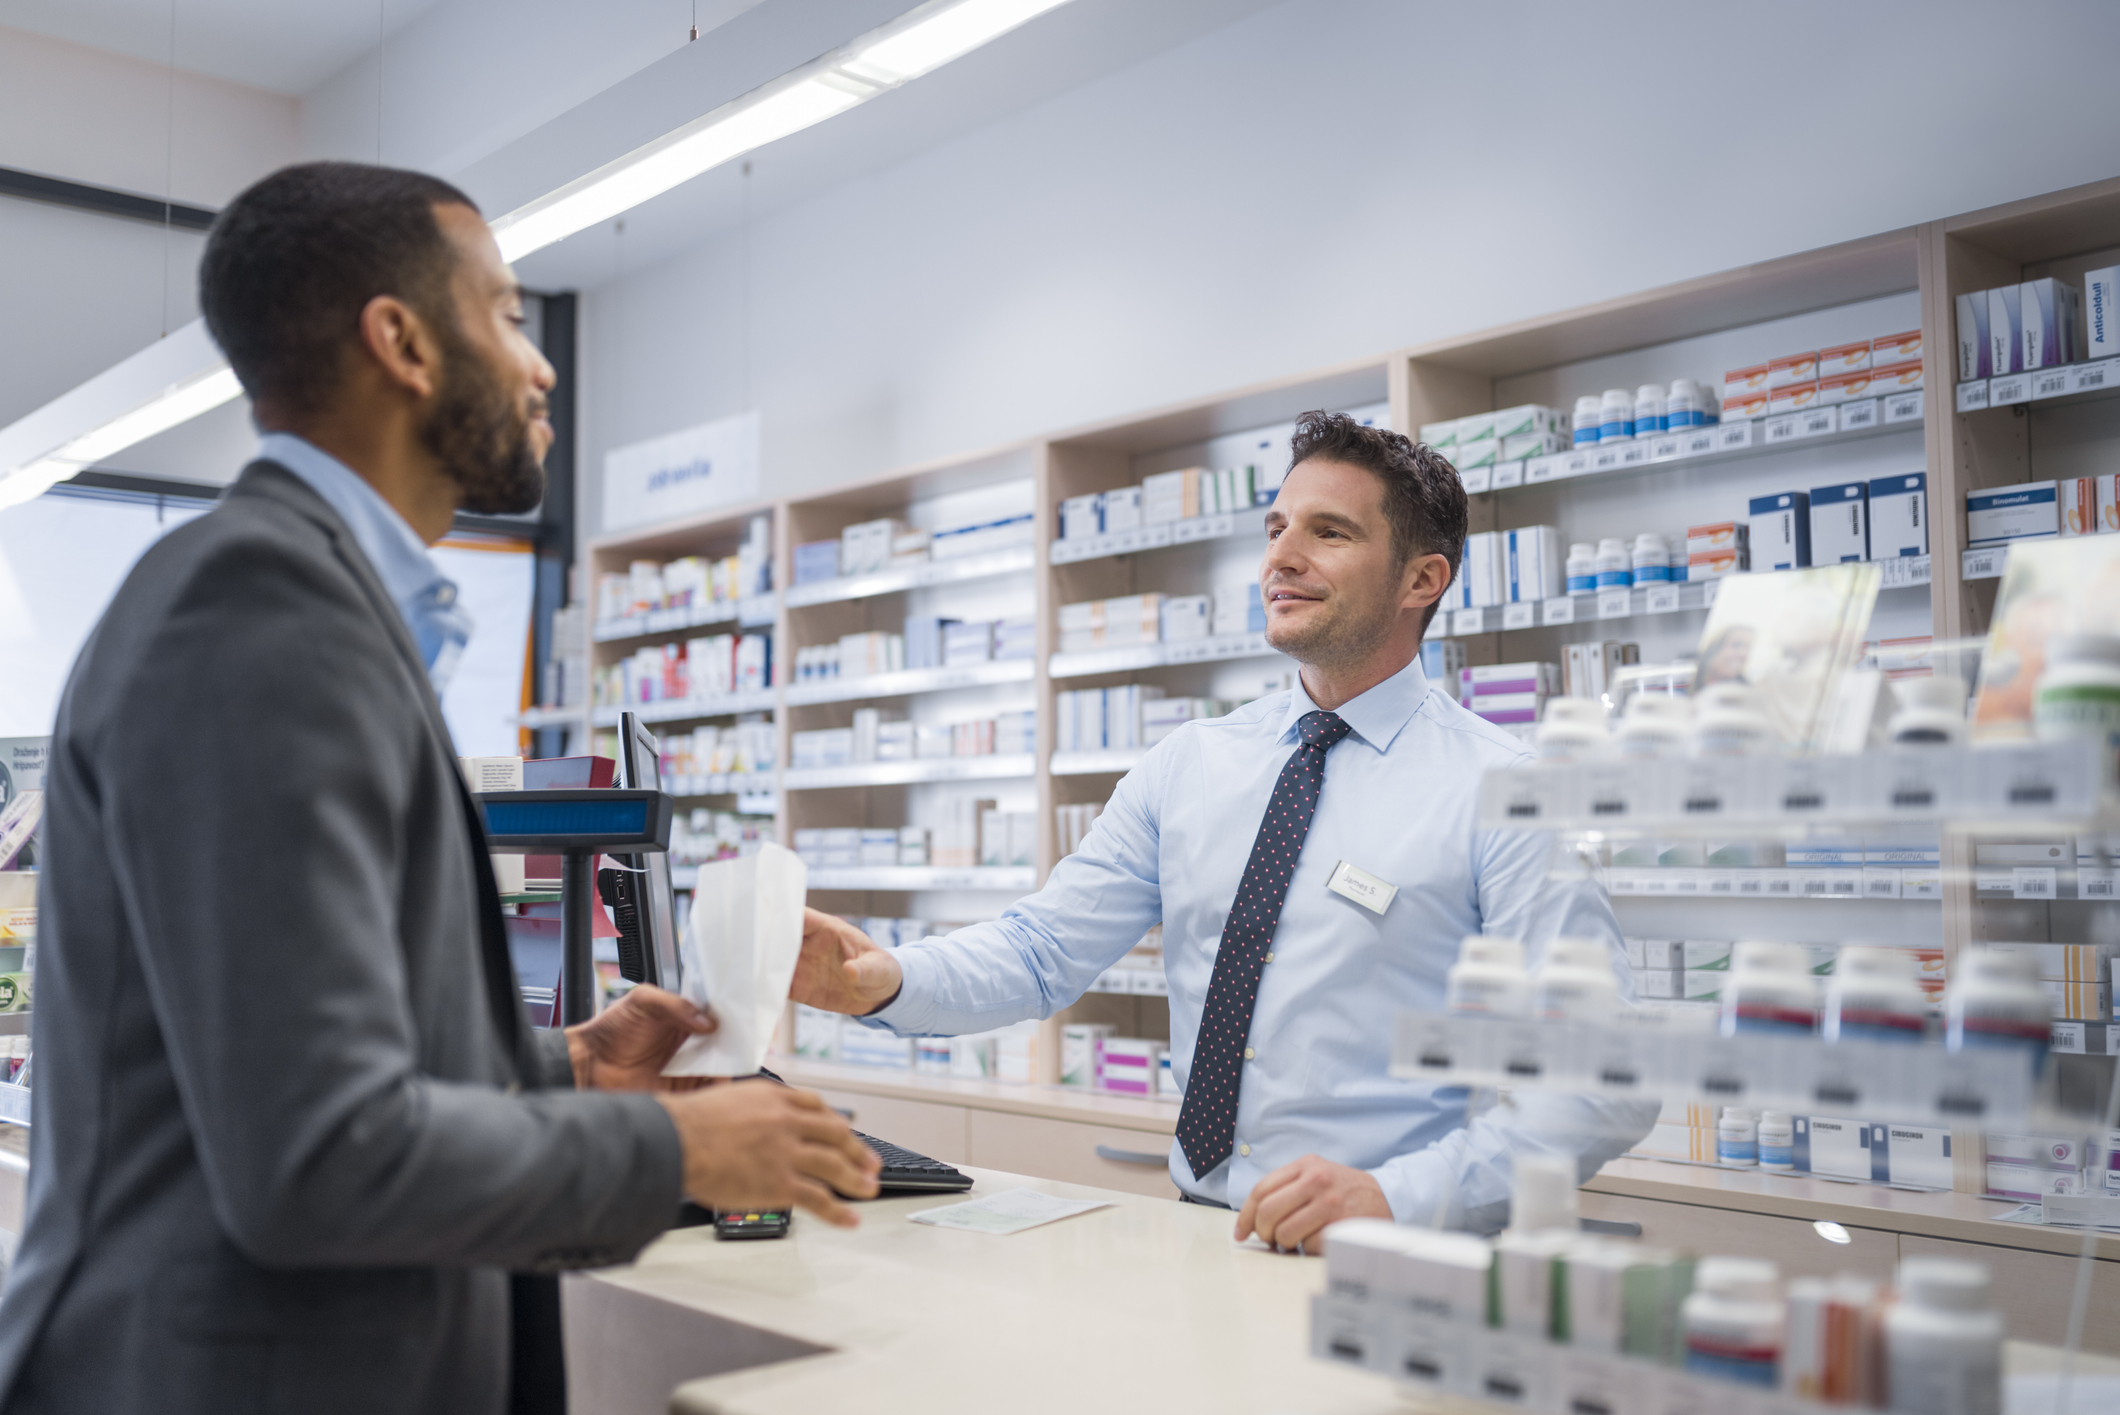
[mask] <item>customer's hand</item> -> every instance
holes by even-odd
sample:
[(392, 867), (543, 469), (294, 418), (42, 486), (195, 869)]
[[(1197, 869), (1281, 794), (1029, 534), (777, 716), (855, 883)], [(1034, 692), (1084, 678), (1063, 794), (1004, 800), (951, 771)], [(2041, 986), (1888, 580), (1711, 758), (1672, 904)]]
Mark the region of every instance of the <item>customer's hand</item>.
[(718, 1024), (709, 1011), (658, 987), (639, 985), (590, 1020), (565, 1029), (577, 1089), (624, 1090), (672, 1089), (660, 1074), (680, 1045), (690, 1037), (714, 1032)]
[(709, 1208), (748, 1209), (800, 1207), (839, 1227), (855, 1227), (858, 1218), (833, 1192), (855, 1198), (875, 1197), (880, 1163), (877, 1155), (853, 1135), (847, 1123), (814, 1093), (768, 1082), (752, 1081), (717, 1086), (707, 1090), (657, 1096), (677, 1126), (683, 1148), (685, 1194)]
[(896, 998), (902, 983), (901, 967), (889, 951), (879, 948), (863, 932), (837, 917), (806, 908), (801, 952), (790, 993), (792, 1000), (822, 1010), (860, 1016), (875, 1012)]
[(1320, 1230), (1340, 1219), (1354, 1217), (1394, 1217), (1378, 1181), (1365, 1171), (1337, 1164), (1313, 1153), (1271, 1172), (1255, 1186), (1239, 1214), (1234, 1235), (1239, 1243), (1255, 1232), (1261, 1240), (1278, 1249), (1316, 1254), (1323, 1252)]

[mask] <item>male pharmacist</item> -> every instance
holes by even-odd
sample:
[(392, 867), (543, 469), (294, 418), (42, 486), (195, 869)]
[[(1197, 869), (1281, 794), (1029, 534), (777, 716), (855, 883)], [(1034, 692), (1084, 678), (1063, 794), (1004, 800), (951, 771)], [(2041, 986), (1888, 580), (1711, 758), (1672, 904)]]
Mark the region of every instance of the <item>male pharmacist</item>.
[(912, 1035), (978, 1032), (1066, 1007), (1160, 920), (1169, 985), (1172, 1066), (1185, 1091), (1169, 1173), (1187, 1199), (1239, 1209), (1235, 1235), (1301, 1249), (1333, 1220), (1363, 1215), (1492, 1231), (1506, 1221), (1515, 1153), (1570, 1153), (1586, 1177), (1648, 1132), (1655, 1106), (1527, 1094), (1468, 1120), (1465, 1091), (1408, 1083), (1388, 1074), (1395, 1015), (1442, 1008), (1445, 976), (1465, 935), (1486, 932), (1522, 938), (1534, 964), (1558, 934), (1608, 940), (1623, 987), (1628, 973), (1610, 904), (1594, 885), (1549, 883), (1545, 838), (1476, 828), (1476, 796), (1483, 772), (1527, 759), (1523, 745), (1458, 705), (1448, 686), (1425, 679), (1417, 649), (1462, 556), (1468, 510), (1456, 472), (1430, 449), (1337, 415), (1310, 413), (1297, 424), (1290, 470), (1267, 517), (1261, 577), (1269, 643), (1301, 664), (1300, 686), (1174, 733), (1123, 779), (1080, 849), (1057, 865), (1044, 889), (991, 922), (885, 952), (838, 918), (809, 914), (795, 999)]
[(201, 261), (201, 307), (267, 435), (219, 506), (151, 547), (127, 578), (77, 660), (59, 710), (48, 783), (28, 1220), (0, 1310), (0, 1410), (26, 1412), (484, 1415), (560, 1408), (557, 1271), (624, 1262), (673, 1221), (685, 1193), (705, 1204), (797, 1204), (851, 1222), (831, 1193), (874, 1194), (874, 1159), (817, 1097), (762, 1083), (658, 1091), (663, 1062), (708, 1019), (670, 994), (646, 989), (566, 1033), (530, 1030), (508, 960), (497, 891), (437, 697), (471, 626), (427, 551), (457, 511), (523, 512), (541, 499), (553, 371), (520, 330), (521, 295), (475, 207), (457, 190), (413, 172), (322, 162), (276, 172), (238, 197), (217, 219)]

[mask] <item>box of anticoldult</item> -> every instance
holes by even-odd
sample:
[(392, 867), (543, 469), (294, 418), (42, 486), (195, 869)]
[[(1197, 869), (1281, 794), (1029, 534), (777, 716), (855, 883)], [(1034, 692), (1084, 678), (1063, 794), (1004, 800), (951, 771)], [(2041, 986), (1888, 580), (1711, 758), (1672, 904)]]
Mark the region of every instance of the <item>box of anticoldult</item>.
[(1921, 331), (1917, 329), (1903, 333), (1878, 337), (1872, 341), (1871, 367), (1880, 368), (1903, 362), (1919, 362), (1923, 357)]
[(1988, 323), (1991, 376), (1998, 376), (2023, 371), (2021, 285), (2009, 285), (1988, 290)]
[(2053, 367), (2084, 359), (2082, 292), (2065, 280), (2045, 278), (2020, 284), (2021, 362), (2025, 370)]
[(1958, 380), (1963, 381), (1989, 377), (1992, 372), (1992, 346), (1989, 330), (1989, 308), (1986, 290), (1957, 295), (1955, 328), (1958, 357)]
[(2120, 356), (2120, 319), (2120, 265), (2086, 272), (2083, 305), (2087, 357), (2094, 360)]
[(1965, 499), (1969, 548), (1986, 548), (2016, 539), (2058, 536), (2059, 526), (2056, 482), (2051, 480), (1969, 493)]
[(1811, 563), (1809, 498), (1806, 492), (1789, 492), (1753, 498), (1749, 504), (1748, 539), (1750, 549), (1761, 561), (1763, 570), (1778, 570), (1808, 567)]
[(1767, 366), (1767, 389), (1771, 391), (1793, 384), (1814, 383), (1819, 375), (1819, 355), (1817, 351), (1807, 351), (1771, 359)]
[(1810, 493), (1810, 508), (1812, 563), (1818, 565), (1868, 560), (1869, 556), (1868, 483), (1859, 481), (1814, 489)]

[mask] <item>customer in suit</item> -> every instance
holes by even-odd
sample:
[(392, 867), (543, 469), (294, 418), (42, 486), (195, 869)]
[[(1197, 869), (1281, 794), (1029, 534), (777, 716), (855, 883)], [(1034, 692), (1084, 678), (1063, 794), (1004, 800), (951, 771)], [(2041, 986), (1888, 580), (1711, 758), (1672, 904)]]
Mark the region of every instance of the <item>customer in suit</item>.
[[(814, 1095), (768, 1084), (659, 1091), (660, 1068), (679, 1042), (712, 1022), (672, 995), (647, 988), (565, 1034), (529, 1029), (516, 989), (478, 816), (460, 778), (437, 694), (472, 627), (426, 551), (460, 510), (516, 513), (539, 502), (553, 371), (521, 331), (521, 293), (471, 201), (446, 184), (410, 172), (318, 163), (280, 171), (244, 193), (216, 222), (201, 265), (201, 306), (250, 397), (265, 445), (213, 512), (172, 533), (142, 556), (82, 651), (60, 705), (49, 777), (28, 1217), (0, 1312), (0, 1408), (13, 1412), (498, 1412), (511, 1405), (511, 1303), (517, 1372), (553, 1367), (555, 1333), (552, 1283), (518, 1276), (626, 1262), (674, 1219), (682, 1196), (726, 1206), (799, 1204), (837, 1223), (854, 1221), (831, 1193), (873, 1194), (876, 1159)], [(514, 1408), (551, 1408), (553, 1391), (516, 1381)]]

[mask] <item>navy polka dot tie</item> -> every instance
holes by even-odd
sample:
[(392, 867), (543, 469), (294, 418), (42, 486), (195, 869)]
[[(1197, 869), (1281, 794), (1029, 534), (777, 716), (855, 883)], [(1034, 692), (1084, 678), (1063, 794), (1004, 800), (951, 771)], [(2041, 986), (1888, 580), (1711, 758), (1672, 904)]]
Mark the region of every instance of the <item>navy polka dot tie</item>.
[(1306, 839), (1321, 790), (1327, 751), (1353, 729), (1333, 712), (1318, 710), (1306, 714), (1298, 723), (1302, 743), (1284, 765), (1269, 802), (1220, 941), (1176, 1133), (1181, 1149), (1196, 1179), (1202, 1179), (1232, 1154), (1244, 1052), (1268, 948), (1273, 940), (1296, 863)]

